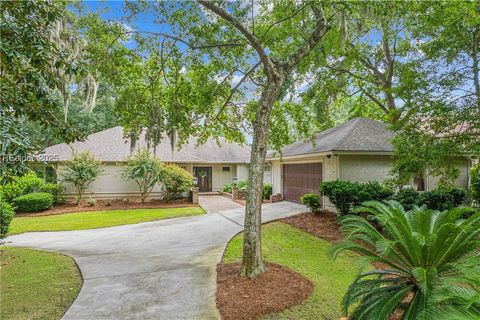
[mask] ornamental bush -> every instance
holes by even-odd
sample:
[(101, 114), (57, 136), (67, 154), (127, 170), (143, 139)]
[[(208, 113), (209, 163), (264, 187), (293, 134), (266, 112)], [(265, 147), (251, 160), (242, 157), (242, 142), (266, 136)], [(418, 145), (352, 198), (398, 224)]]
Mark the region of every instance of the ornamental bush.
[(53, 198), (53, 203), (56, 204), (61, 204), (65, 203), (66, 200), (64, 194), (64, 189), (62, 185), (51, 183), (47, 183), (43, 185), (37, 190), (40, 192), (44, 192), (52, 194)]
[(375, 200), (379, 201), (384, 200), (391, 196), (393, 193), (391, 190), (384, 187), (377, 182), (373, 181), (366, 183), (361, 183), (337, 180), (336, 181), (322, 182), (320, 185), (321, 194), (327, 196), (330, 202), (334, 204), (340, 212), (342, 214), (348, 214), (353, 207), (359, 205), (365, 201)]
[(181, 198), (183, 193), (189, 191), (193, 186), (193, 176), (187, 171), (174, 164), (167, 164), (163, 165), (160, 173), (160, 178), (159, 180), (162, 184), (164, 188), (165, 200), (170, 201)]
[(237, 187), (239, 190), (246, 191), (248, 187), (248, 182), (244, 180), (237, 182)]
[(8, 203), (4, 201), (0, 200), (0, 239), (5, 237), (7, 235), (10, 224), (13, 218), (15, 213), (12, 206)]
[(314, 193), (310, 193), (308, 194), (304, 194), (300, 199), (302, 203), (306, 205), (313, 213), (319, 213), (321, 209), (321, 206), (320, 195)]
[(0, 187), (0, 193), (2, 194), (2, 198), (8, 203), (12, 203), (13, 199), (18, 197), (38, 190), (45, 184), (43, 180), (37, 176), (34, 172), (29, 172), (22, 176), (17, 176), (12, 178), (12, 181), (3, 186)]
[(269, 183), (264, 183), (263, 188), (263, 199), (270, 199), (270, 197), (272, 194), (272, 185), (268, 184)]
[(400, 191), (391, 197), (391, 199), (396, 201), (400, 203), (407, 211), (413, 209), (413, 207), (417, 202), (419, 196), (419, 192), (418, 192), (412, 188), (408, 187), (408, 188), (401, 189)]
[[(341, 229), (346, 235), (345, 240), (333, 245), (330, 252), (334, 257), (346, 250), (359, 253), (371, 262), (377, 262), (384, 267), (376, 269), (377, 264), (373, 263), (374, 269), (369, 269), (357, 276), (346, 291), (342, 301), (344, 312), (349, 319), (365, 319), (388, 320), (400, 310), (403, 315), (402, 319), (478, 319), (480, 278), (478, 274), (480, 242), (478, 240), (480, 224), (480, 212), (472, 213), (464, 220), (465, 208), (457, 208), (441, 212), (419, 207), (408, 212), (396, 201), (379, 202), (370, 201), (355, 209), (356, 212), (368, 213), (368, 218), (355, 215), (347, 215), (340, 218)], [(372, 221), (379, 225), (383, 232), (377, 231), (372, 225)]]
[(233, 184), (231, 183), (229, 184), (227, 184), (223, 186), (222, 191), (228, 193), (232, 193)]
[(30, 193), (13, 199), (13, 203), (17, 210), (27, 212), (33, 212), (45, 210), (51, 207), (53, 203), (53, 198), (52, 194), (43, 192), (36, 192), (34, 193)]
[(457, 188), (453, 188), (449, 190), (434, 189), (433, 191), (422, 192), (419, 196), (416, 203), (419, 207), (424, 205), (433, 210), (441, 210), (439, 211), (448, 210), (457, 207), (464, 203), (466, 196), (466, 192), (462, 189)]

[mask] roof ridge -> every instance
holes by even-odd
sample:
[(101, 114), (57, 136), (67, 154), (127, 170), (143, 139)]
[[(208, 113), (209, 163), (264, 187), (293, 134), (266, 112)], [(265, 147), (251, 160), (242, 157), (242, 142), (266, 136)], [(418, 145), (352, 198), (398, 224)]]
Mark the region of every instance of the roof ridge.
[(353, 119), (345, 123), (352, 123), (351, 128), (349, 128), (344, 136), (340, 139), (339, 139), (337, 143), (335, 143), (334, 148), (333, 150), (337, 150), (340, 145), (349, 137), (352, 132), (356, 127), (357, 123), (364, 118), (358, 117)]

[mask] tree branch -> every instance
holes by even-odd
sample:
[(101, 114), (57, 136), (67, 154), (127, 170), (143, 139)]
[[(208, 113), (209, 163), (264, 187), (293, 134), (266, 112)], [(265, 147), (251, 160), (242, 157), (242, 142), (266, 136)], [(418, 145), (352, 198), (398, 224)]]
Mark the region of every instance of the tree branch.
[(273, 74), (273, 63), (266, 53), (263, 47), (257, 37), (250, 32), (237, 20), (231, 16), (228, 12), (212, 3), (208, 1), (202, 0), (197, 1), (204, 7), (231, 24), (233, 26), (244, 36), (257, 53), (262, 63), (264, 64), (267, 77), (271, 77)]
[(323, 8), (314, 6), (311, 7), (316, 17), (317, 21), (316, 26), (310, 36), (303, 45), (297, 51), (290, 55), (282, 65), (284, 70), (288, 72), (311, 52), (315, 46), (319, 43), (327, 32), (331, 27), (328, 23)]

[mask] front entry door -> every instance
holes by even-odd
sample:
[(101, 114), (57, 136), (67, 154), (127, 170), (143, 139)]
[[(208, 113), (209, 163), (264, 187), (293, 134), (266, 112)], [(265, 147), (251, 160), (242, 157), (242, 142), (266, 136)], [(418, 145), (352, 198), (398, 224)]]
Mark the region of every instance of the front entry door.
[(212, 167), (193, 167), (194, 175), (198, 180), (198, 187), (200, 192), (207, 192), (212, 191)]

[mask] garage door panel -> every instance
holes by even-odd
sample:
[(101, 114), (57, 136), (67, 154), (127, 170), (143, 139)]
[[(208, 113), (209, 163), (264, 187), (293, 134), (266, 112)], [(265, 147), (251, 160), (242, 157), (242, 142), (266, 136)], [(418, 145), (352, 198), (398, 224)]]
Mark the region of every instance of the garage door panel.
[(322, 163), (309, 163), (307, 164), (287, 164), (283, 165), (283, 191), (284, 199), (290, 201), (299, 202), (302, 195), (306, 193), (318, 193), (320, 183), (322, 180)]

